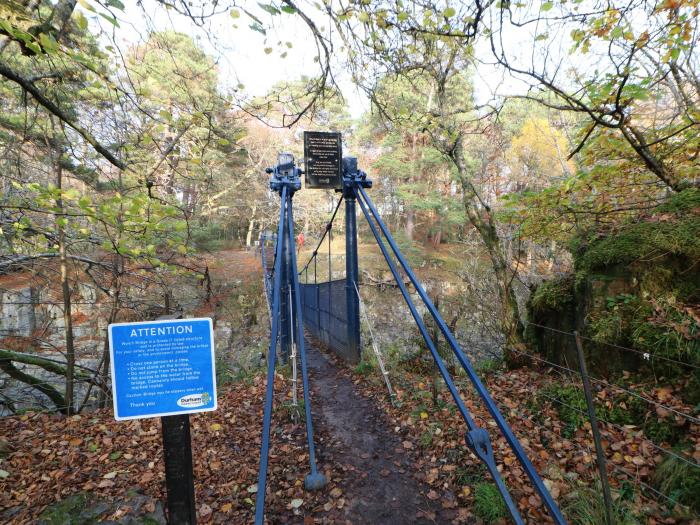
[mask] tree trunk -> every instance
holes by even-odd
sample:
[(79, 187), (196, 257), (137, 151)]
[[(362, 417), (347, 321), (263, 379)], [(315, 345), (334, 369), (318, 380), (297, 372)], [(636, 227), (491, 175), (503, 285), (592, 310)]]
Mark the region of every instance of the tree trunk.
[(251, 248), (254, 229), (257, 206), (254, 204), (252, 208), (251, 215), (249, 222), (246, 238), (246, 247)]
[[(71, 416), (74, 412), (74, 387), (75, 353), (72, 319), (71, 292), (68, 273), (68, 266), (66, 254), (65, 217), (62, 198), (58, 197), (57, 202), (56, 227), (58, 235), (61, 288), (62, 289), (64, 332), (66, 351), (66, 377), (65, 390), (66, 414)], [(60, 162), (56, 162), (56, 185), (58, 189), (62, 189), (62, 169)]]
[[(103, 350), (102, 367), (100, 372), (101, 382), (101, 389), (98, 395), (98, 404), (99, 408), (105, 408), (108, 397), (109, 387), (110, 356), (109, 345), (109, 332), (107, 327), (104, 339)], [(108, 325), (114, 323), (116, 320), (119, 307), (120, 283), (119, 280), (114, 292), (114, 297), (108, 321)], [(119, 271), (118, 266), (115, 270), (115, 273)], [(116, 257), (121, 257), (117, 255)]]
[(477, 230), (489, 256), (496, 278), (499, 297), (500, 321), (501, 329), (506, 345), (504, 357), (507, 365), (513, 367), (520, 365), (523, 360), (517, 358), (518, 354), (512, 351), (515, 349), (521, 351), (525, 349), (524, 338), (524, 326), (521, 320), (513, 283), (515, 275), (513, 271), (509, 270), (505, 250), (497, 231), (495, 221), (490, 209), (480, 198), (476, 190), (471, 182), (471, 178), (459, 148), (455, 148), (452, 158), (458, 169), (464, 191), (463, 202), (467, 217), (471, 225)]
[(409, 240), (413, 240), (414, 228), (414, 213), (413, 209), (407, 207), (405, 230), (406, 235)]

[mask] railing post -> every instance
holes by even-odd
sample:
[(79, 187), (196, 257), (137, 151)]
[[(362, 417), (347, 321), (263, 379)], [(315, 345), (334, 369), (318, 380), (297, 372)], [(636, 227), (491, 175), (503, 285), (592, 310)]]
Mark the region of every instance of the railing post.
[(579, 368), (583, 386), (596, 452), (597, 462), (604, 498), (606, 514), (606, 521), (607, 525), (613, 525), (612, 516), (612, 498), (607, 473), (605, 453), (602, 447), (601, 437), (593, 399), (591, 386), (589, 380), (581, 338), (579, 333), (575, 330), (574, 334), (576, 343)]
[[(360, 319), (359, 302), (356, 290), (359, 289), (359, 282), (356, 209), (356, 201), (353, 183), (344, 185), (343, 194), (345, 201), (345, 223), (346, 273), (346, 286), (347, 332), (347, 360), (353, 363), (359, 362), (361, 357), (360, 336)], [(344, 157), (343, 162), (343, 168), (344, 178), (354, 177), (357, 172), (357, 159), (352, 157)]]

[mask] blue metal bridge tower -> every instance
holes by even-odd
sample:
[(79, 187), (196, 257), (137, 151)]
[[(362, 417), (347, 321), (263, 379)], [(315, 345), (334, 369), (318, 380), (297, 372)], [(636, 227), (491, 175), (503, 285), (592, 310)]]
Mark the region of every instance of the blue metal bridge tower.
[[(298, 272), (294, 242), (293, 195), (301, 189), (301, 170), (297, 168), (291, 155), (281, 154), (276, 167), (266, 170), (272, 175), (270, 186), (280, 197), (281, 203), (273, 269), (265, 273), (271, 308), (271, 336), (268, 354), (267, 389), (264, 410), (260, 468), (256, 505), (255, 524), (263, 525), (264, 509), (277, 345), (280, 340), (282, 358), (285, 359), (285, 344), (294, 343), (300, 355), (310, 470), (305, 480), (307, 490), (320, 490), (327, 482), (316, 466), (304, 330), (324, 345), (351, 362), (359, 361), (361, 353), (359, 300), (357, 293), (359, 283), (356, 210), (358, 204), (420, 332), (467, 428), (465, 443), (486, 467), (501, 495), (515, 524), (522, 525), (524, 521), (498, 470), (488, 430), (478, 426), (466, 406), (399, 272), (403, 271), (440, 330), (457, 360), (526, 474), (556, 525), (565, 525), (566, 521), (520, 443), (477, 374), (475, 370), (407, 262), (366, 191), (373, 184), (358, 167), (356, 158), (348, 157), (342, 159), (342, 196), (310, 260)], [(330, 252), (332, 224), (343, 200), (345, 204), (345, 279), (333, 280)], [(329, 241), (329, 282), (316, 282), (319, 248), (327, 236)], [(308, 283), (308, 271), (313, 262), (315, 283)], [(292, 323), (286, 320), (286, 311), (291, 311)], [(305, 285), (299, 282), (302, 273), (307, 277)], [(291, 307), (285, 309), (283, 301), (291, 301)]]

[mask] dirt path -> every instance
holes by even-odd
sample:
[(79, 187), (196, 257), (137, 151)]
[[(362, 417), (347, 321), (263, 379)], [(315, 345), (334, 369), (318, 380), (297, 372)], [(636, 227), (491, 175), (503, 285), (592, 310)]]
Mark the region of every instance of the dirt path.
[(391, 431), (390, 423), (371, 401), (361, 396), (356, 390), (351, 379), (335, 366), (317, 349), (309, 345), (308, 354), (313, 396), (314, 424), (331, 442), (319, 445), (319, 458), (322, 464), (326, 458), (342, 464), (347, 468), (347, 476), (342, 483), (344, 496), (347, 501), (345, 516), (348, 523), (388, 525), (450, 523), (453, 518), (453, 512), (442, 508), (439, 501), (431, 501), (426, 495), (430, 488), (414, 479), (411, 474), (414, 467), (403, 452), (401, 441)]

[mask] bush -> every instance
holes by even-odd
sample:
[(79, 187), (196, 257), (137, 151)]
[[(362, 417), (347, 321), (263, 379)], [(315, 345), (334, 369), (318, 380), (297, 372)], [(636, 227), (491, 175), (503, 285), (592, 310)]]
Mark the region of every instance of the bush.
[(191, 239), (194, 245), (198, 250), (205, 251), (217, 251), (223, 249), (227, 244), (225, 228), (221, 225), (216, 223), (211, 223), (201, 227), (194, 227), (191, 231)]
[[(544, 397), (544, 401), (549, 401), (558, 413), (560, 419), (565, 425), (561, 433), (564, 437), (569, 438), (582, 426), (587, 419), (587, 407), (584, 394), (579, 388), (573, 385), (563, 385), (556, 383), (552, 383), (543, 390)], [(550, 397), (559, 401), (554, 401)]]

